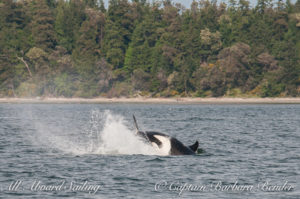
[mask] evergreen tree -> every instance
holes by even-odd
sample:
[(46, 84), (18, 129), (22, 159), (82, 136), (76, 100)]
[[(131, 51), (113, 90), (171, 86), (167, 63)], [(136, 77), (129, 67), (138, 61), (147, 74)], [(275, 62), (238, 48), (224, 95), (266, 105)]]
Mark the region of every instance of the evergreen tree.
[(73, 49), (74, 49), (76, 44), (75, 43), (78, 37), (79, 30), (83, 22), (86, 19), (85, 6), (80, 0), (72, 0), (68, 1), (60, 0), (56, 8), (56, 12), (55, 29), (57, 33), (58, 40), (58, 44), (64, 47), (71, 53)]
[(45, 0), (41, 0), (37, 1), (32, 1), (31, 4), (32, 20), (30, 25), (32, 29), (32, 34), (35, 46), (43, 49), (47, 51), (48, 51), (55, 48), (57, 42), (56, 37), (56, 33), (54, 28), (54, 24), (55, 20), (52, 11)]
[(131, 36), (133, 31), (135, 27), (135, 23), (138, 19), (138, 17), (131, 6), (127, 0), (110, 0), (108, 9), (107, 14), (107, 22), (105, 35), (103, 49), (106, 55), (108, 62), (112, 64), (115, 68), (119, 68), (123, 67), (125, 58), (125, 54), (129, 44), (131, 40)]
[(149, 73), (151, 69), (151, 64), (153, 60), (149, 58), (152, 56), (152, 50), (154, 47), (159, 36), (157, 35), (156, 31), (157, 27), (155, 26), (159, 25), (152, 19), (148, 17), (146, 19), (137, 26), (133, 33), (132, 40), (126, 53), (125, 58), (125, 62), (124, 67), (128, 74), (132, 74), (134, 70), (139, 68), (140, 69), (144, 71)]
[(92, 60), (98, 57), (103, 56), (100, 51), (103, 38), (104, 27), (105, 23), (105, 19), (104, 15), (100, 11), (89, 8), (86, 11), (87, 18), (82, 24), (80, 29), (79, 30), (79, 36), (76, 43), (76, 47), (74, 53), (76, 58), (85, 59), (83, 60), (89, 61), (87, 60)]

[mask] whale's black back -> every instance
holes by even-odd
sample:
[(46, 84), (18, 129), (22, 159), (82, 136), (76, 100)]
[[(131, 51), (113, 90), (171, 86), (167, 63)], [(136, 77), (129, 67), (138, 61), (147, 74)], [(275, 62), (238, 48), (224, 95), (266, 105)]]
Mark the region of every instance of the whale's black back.
[(171, 148), (170, 155), (192, 155), (196, 153), (193, 151), (188, 147), (187, 147), (182, 143), (175, 138), (171, 138)]
[[(175, 138), (171, 137), (159, 132), (149, 131), (144, 132), (140, 131), (138, 131), (138, 134), (144, 138), (149, 142), (151, 143), (152, 142), (156, 143), (158, 147), (161, 147), (162, 144), (161, 141), (156, 138), (155, 135), (158, 135), (166, 137), (170, 139), (171, 147), (170, 151), (170, 155), (192, 155), (196, 153), (191, 148), (186, 146), (181, 142)], [(198, 144), (197, 147), (198, 149)], [(198, 143), (197, 141), (196, 143)]]

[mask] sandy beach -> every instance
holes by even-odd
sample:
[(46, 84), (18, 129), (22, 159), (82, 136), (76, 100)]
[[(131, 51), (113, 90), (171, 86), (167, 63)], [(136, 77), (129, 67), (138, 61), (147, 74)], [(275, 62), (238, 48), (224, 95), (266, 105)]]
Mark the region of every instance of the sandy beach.
[(142, 97), (132, 98), (92, 98), (88, 99), (84, 98), (45, 98), (38, 97), (34, 98), (0, 98), (0, 103), (139, 103), (162, 104), (300, 104), (300, 98), (146, 98)]

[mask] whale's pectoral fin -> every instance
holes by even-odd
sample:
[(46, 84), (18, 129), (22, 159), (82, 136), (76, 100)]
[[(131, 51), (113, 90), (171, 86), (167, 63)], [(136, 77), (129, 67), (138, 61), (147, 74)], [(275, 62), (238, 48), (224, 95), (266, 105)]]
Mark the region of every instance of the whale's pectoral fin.
[(188, 147), (193, 151), (196, 152), (199, 146), (199, 142), (197, 141), (192, 145)]
[(136, 119), (134, 114), (133, 117), (134, 123), (137, 131), (138, 133), (139, 129)]

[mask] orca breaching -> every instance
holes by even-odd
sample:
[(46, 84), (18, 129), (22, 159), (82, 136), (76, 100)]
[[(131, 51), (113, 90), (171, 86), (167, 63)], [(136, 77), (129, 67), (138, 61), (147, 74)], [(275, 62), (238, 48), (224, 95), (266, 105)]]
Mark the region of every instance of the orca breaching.
[(139, 130), (137, 122), (135, 117), (133, 114), (133, 118), (137, 132), (135, 133), (139, 136), (147, 143), (160, 150), (163, 154), (168, 155), (191, 155), (196, 154), (199, 144), (197, 140), (193, 145), (189, 146), (186, 146), (181, 142), (175, 138), (164, 134), (159, 132), (149, 131), (141, 131)]

